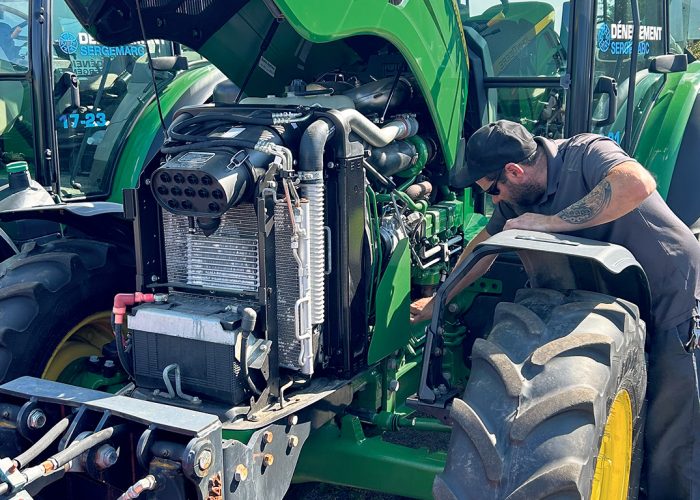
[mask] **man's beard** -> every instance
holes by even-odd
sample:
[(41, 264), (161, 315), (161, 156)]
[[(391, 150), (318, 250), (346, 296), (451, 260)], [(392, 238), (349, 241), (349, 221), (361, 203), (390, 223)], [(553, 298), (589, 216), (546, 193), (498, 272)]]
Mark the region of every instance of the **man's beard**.
[(510, 183), (509, 188), (511, 200), (512, 203), (520, 207), (531, 207), (537, 203), (544, 193), (544, 188), (533, 182), (530, 182), (525, 184), (517, 185)]

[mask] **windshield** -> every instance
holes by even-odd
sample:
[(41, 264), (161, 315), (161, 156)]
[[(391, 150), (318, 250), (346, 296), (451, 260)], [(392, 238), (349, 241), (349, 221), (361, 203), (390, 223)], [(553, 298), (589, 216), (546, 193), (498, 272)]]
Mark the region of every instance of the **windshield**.
[(671, 43), (670, 50), (675, 53), (691, 52), (695, 58), (700, 58), (700, 2), (697, 0), (671, 0), (669, 4), (669, 14)]
[(567, 59), (569, 2), (561, 0), (547, 2), (531, 1), (462, 0), (461, 13), (465, 28), (474, 30), (474, 36), (482, 37), (488, 49), (490, 71), (488, 76), (559, 76), (565, 72)]
[(0, 71), (4, 73), (7, 72), (25, 72), (28, 67), (28, 41), (29, 37), (28, 14), (28, 4), (27, 0), (2, 0), (0, 3)]
[[(111, 153), (118, 147), (138, 113), (151, 99), (153, 92), (151, 77), (147, 62), (146, 48), (143, 42), (111, 47), (100, 44), (84, 30), (63, 0), (56, 0), (54, 4), (52, 19), (52, 69), (54, 85), (54, 104), (59, 156), (61, 197), (67, 199), (103, 195), (109, 193), (112, 173), (110, 166)], [(173, 45), (168, 42), (150, 40), (149, 48), (153, 57), (173, 55)], [(156, 78), (159, 86), (165, 86), (174, 76), (174, 72), (158, 71)]]

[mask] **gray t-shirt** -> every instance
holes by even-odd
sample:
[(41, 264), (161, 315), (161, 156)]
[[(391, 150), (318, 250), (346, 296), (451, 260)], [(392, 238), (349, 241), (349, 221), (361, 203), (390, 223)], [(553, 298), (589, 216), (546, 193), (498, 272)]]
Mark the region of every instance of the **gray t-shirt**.
[[(661, 330), (672, 328), (690, 318), (696, 297), (700, 297), (700, 245), (690, 230), (669, 208), (658, 193), (654, 192), (635, 209), (619, 219), (597, 226), (572, 232), (566, 234), (617, 244), (626, 247), (635, 257), (647, 274), (652, 294), (652, 317), (655, 328)], [(548, 166), (546, 191), (535, 206), (521, 207), (502, 202), (498, 203), (486, 228), (489, 234), (496, 234), (502, 230), (506, 221), (527, 212), (552, 216), (587, 195), (609, 172), (613, 167), (631, 159), (613, 140), (593, 134), (581, 134), (566, 140), (551, 140), (541, 137), (535, 139), (546, 151)]]

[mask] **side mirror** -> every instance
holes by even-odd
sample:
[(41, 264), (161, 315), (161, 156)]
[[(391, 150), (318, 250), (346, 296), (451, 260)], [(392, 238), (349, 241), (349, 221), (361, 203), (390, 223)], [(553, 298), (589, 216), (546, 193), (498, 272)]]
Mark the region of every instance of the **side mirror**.
[(663, 74), (681, 72), (686, 71), (688, 67), (688, 58), (686, 54), (667, 54), (651, 58), (649, 66), (649, 72), (652, 73)]
[(151, 60), (151, 68), (156, 71), (169, 71), (173, 72), (178, 71), (183, 71), (188, 69), (188, 59), (184, 56), (163, 56), (159, 57), (153, 57)]
[(603, 105), (607, 97), (607, 116), (606, 116), (599, 120), (593, 119), (592, 123), (594, 127), (601, 127), (609, 125), (613, 123), (617, 116), (617, 85), (615, 79), (607, 76), (601, 76), (598, 80), (594, 89), (594, 96), (600, 93)]

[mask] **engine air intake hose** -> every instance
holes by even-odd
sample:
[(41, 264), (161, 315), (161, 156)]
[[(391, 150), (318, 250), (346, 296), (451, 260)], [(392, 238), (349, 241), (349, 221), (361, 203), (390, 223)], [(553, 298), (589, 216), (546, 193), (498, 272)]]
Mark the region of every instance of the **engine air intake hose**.
[(407, 115), (398, 117), (380, 128), (373, 123), (361, 113), (354, 109), (346, 109), (339, 112), (348, 122), (352, 130), (373, 146), (378, 147), (382, 147), (388, 145), (391, 141), (402, 139), (413, 136), (418, 132), (418, 122), (415, 117)]

